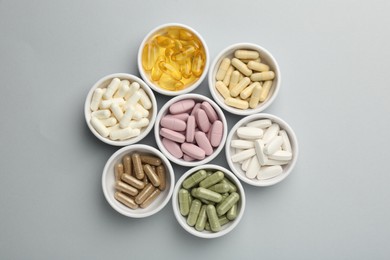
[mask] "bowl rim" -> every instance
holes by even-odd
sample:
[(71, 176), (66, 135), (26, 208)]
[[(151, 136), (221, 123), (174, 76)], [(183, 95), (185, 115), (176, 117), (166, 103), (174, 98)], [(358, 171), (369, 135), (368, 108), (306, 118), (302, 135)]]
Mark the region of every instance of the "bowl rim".
[[(125, 146), (113, 153), (107, 161), (103, 169), (102, 178), (102, 188), (104, 196), (106, 200), (113, 209), (119, 213), (125, 216), (133, 218), (142, 218), (151, 216), (157, 213), (161, 210), (167, 205), (170, 200), (173, 193), (174, 188), (175, 184), (175, 176), (173, 168), (169, 160), (159, 151), (155, 148), (151, 146), (142, 144), (135, 144), (133, 145)], [(112, 163), (120, 156), (125, 153), (136, 150), (140, 150), (142, 149), (146, 150), (160, 157), (167, 170), (166, 175), (169, 175), (170, 180), (170, 184), (167, 196), (160, 205), (153, 210), (142, 213), (136, 213), (137, 209), (133, 210), (134, 209), (123, 210), (116, 204), (120, 202), (115, 203), (115, 198), (111, 197), (108, 191), (109, 188), (106, 182), (107, 175), (108, 175), (110, 170), (109, 168)]]
[[(217, 238), (225, 235), (232, 231), (239, 223), (243, 217), (246, 205), (246, 201), (245, 192), (244, 188), (238, 178), (227, 168), (214, 164), (207, 164), (203, 165), (197, 166), (188, 170), (180, 177), (176, 183), (173, 193), (172, 198), (172, 206), (175, 218), (182, 228), (191, 234), (198, 237), (210, 239), (211, 238)], [(228, 175), (231, 180), (236, 185), (240, 195), (240, 201), (241, 205), (239, 213), (237, 217), (230, 226), (218, 232), (208, 232), (198, 231), (192, 227), (188, 226), (187, 223), (183, 222), (184, 217), (180, 214), (178, 202), (178, 192), (181, 187), (182, 182), (191, 174), (202, 169), (209, 169), (218, 170), (223, 172)]]
[[(187, 167), (193, 167), (208, 163), (220, 154), (225, 144), (228, 132), (227, 120), (223, 112), (219, 106), (211, 99), (205, 96), (198, 94), (194, 93), (182, 94), (184, 95), (177, 96), (171, 99), (161, 107), (159, 113), (157, 114), (155, 126), (154, 131), (155, 138), (157, 145), (162, 153), (171, 161), (176, 164)], [(223, 134), (220, 145), (217, 147), (211, 155), (205, 157), (205, 159), (197, 161), (192, 161), (188, 162), (177, 158), (170, 154), (166, 149), (162, 143), (161, 138), (159, 133), (160, 127), (160, 122), (163, 116), (172, 104), (181, 100), (185, 100), (186, 99), (195, 99), (209, 102), (213, 107), (218, 114), (219, 118), (223, 125)]]
[[(105, 76), (101, 78), (93, 85), (89, 91), (85, 100), (84, 109), (84, 114), (87, 125), (91, 132), (101, 141), (110, 145), (117, 146), (125, 146), (137, 143), (147, 136), (152, 129), (154, 125), (156, 118), (158, 108), (156, 98), (153, 92), (149, 86), (140, 78), (132, 74), (126, 73), (114, 73)], [(99, 88), (103, 82), (115, 78), (125, 79), (138, 82), (148, 95), (152, 103), (152, 109), (149, 124), (141, 133), (139, 136), (125, 140), (118, 140), (114, 141), (106, 137), (101, 136), (92, 126), (90, 123), (91, 116), (90, 103), (95, 89)]]
[[(210, 67), (208, 77), (208, 83), (211, 94), (216, 103), (220, 106), (225, 110), (230, 113), (242, 116), (243, 115), (249, 115), (262, 112), (266, 109), (273, 103), (277, 96), (279, 92), (281, 85), (282, 79), (280, 69), (278, 63), (272, 54), (265, 48), (257, 44), (246, 42), (241, 42), (230, 45), (226, 47), (221, 51), (218, 54), (213, 60)], [(217, 65), (222, 59), (228, 53), (238, 49), (253, 49), (259, 51), (274, 63), (274, 70), (277, 80), (273, 82), (273, 86), (274, 90), (272, 95), (268, 99), (255, 109), (249, 109), (243, 110), (228, 106), (223, 102), (223, 97), (219, 94), (215, 88), (215, 84), (216, 80), (214, 78), (215, 73), (213, 72), (217, 70)]]
[[(165, 23), (154, 28), (146, 34), (139, 47), (137, 57), (137, 61), (138, 69), (139, 73), (144, 81), (150, 86), (150, 88), (159, 93), (168, 96), (176, 96), (184, 94), (191, 92), (197, 88), (203, 81), (206, 77), (210, 66), (210, 55), (208, 47), (205, 40), (200, 34), (200, 33), (191, 27), (187, 25), (180, 23)], [(182, 90), (178, 91), (171, 91), (163, 89), (157, 86), (150, 80), (148, 76), (144, 71), (142, 67), (142, 54), (143, 48), (146, 43), (151, 37), (155, 33), (160, 30), (167, 27), (181, 27), (186, 29), (194, 33), (198, 37), (201, 42), (203, 46), (205, 51), (206, 63), (204, 67), (204, 70), (201, 76), (190, 86)]]
[[(272, 186), (282, 181), (290, 175), (296, 164), (298, 158), (299, 152), (298, 140), (295, 133), (289, 124), (281, 118), (275, 115), (270, 114), (266, 113), (257, 113), (259, 114), (250, 115), (243, 118), (236, 123), (232, 128), (227, 138), (225, 150), (226, 159), (229, 166), (232, 172), (242, 181), (250, 185), (260, 187)], [(283, 171), (279, 178), (276, 177), (271, 179), (265, 180), (259, 180), (255, 179), (253, 180), (248, 178), (242, 174), (241, 170), (238, 170), (235, 164), (231, 160), (230, 145), (233, 136), (239, 127), (245, 124), (255, 120), (259, 120), (261, 119), (270, 119), (274, 122), (278, 123), (282, 129), (286, 130), (292, 147), (293, 155), (293, 159), (288, 163), (289, 167), (287, 171)]]

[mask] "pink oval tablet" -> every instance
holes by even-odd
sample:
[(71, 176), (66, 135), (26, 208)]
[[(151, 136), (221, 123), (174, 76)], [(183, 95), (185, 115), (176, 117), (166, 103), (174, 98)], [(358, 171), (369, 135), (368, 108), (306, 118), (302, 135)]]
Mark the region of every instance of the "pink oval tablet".
[(184, 131), (186, 128), (186, 122), (183, 121), (179, 119), (173, 118), (175, 117), (166, 116), (162, 118), (160, 123), (162, 127), (163, 127), (176, 131)]
[(175, 115), (169, 114), (165, 116), (170, 117), (172, 117), (183, 121), (187, 121), (187, 120), (189, 116), (189, 114), (187, 113), (181, 113), (179, 114), (173, 114)]
[(206, 101), (204, 101), (201, 106), (201, 107), (206, 113), (210, 122), (212, 123), (218, 120), (218, 116), (216, 112), (210, 103)]
[(194, 141), (195, 129), (196, 125), (195, 121), (195, 117), (191, 115), (192, 116), (189, 116), (187, 121), (186, 136), (186, 141), (190, 143)]
[(189, 143), (183, 143), (182, 142), (181, 147), (182, 152), (195, 159), (200, 160), (204, 159), (205, 157), (205, 151), (196, 145)]
[(167, 128), (161, 128), (160, 130), (160, 134), (161, 136), (166, 138), (175, 142), (182, 143), (185, 141), (185, 137), (184, 135), (174, 131)]
[(213, 152), (213, 148), (210, 143), (205, 133), (200, 131), (199, 131), (195, 133), (195, 139), (198, 146), (203, 150), (204, 150), (206, 155), (211, 155)]
[(210, 139), (209, 137), (210, 142), (213, 147), (218, 147), (221, 142), (223, 134), (223, 123), (220, 121), (218, 120), (213, 123), (213, 124), (210, 131)]
[(193, 108), (190, 115), (191, 115), (195, 116), (197, 111), (198, 111), (199, 108), (200, 110), (201, 104), (199, 103), (197, 103)]
[(211, 123), (210, 125), (210, 123), (206, 113), (203, 109), (199, 109), (197, 113), (196, 114), (196, 121), (197, 125), (201, 131), (205, 132), (205, 133), (209, 131)]
[(195, 159), (191, 157), (186, 154), (183, 154), (183, 157), (184, 161), (189, 161), (187, 162), (194, 161)]
[(183, 155), (183, 153), (181, 149), (179, 144), (177, 144), (177, 143), (165, 138), (162, 138), (162, 143), (168, 152), (172, 155), (177, 158), (181, 158)]
[(177, 102), (173, 104), (169, 107), (169, 110), (171, 114), (177, 114), (184, 113), (190, 110), (194, 107), (195, 103), (195, 101), (190, 99), (185, 99), (187, 100), (182, 100)]

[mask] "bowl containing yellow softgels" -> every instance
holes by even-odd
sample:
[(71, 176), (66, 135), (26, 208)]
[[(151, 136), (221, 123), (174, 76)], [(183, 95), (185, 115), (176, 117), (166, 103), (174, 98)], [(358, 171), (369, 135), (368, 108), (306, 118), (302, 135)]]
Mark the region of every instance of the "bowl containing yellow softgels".
[(159, 26), (149, 32), (144, 39), (140, 46), (138, 53), (138, 68), (141, 76), (148, 85), (155, 91), (165, 95), (174, 96), (190, 92), (197, 88), (204, 79), (208, 71), (210, 60), (208, 48), (202, 36), (192, 28), (183, 24), (171, 23)]

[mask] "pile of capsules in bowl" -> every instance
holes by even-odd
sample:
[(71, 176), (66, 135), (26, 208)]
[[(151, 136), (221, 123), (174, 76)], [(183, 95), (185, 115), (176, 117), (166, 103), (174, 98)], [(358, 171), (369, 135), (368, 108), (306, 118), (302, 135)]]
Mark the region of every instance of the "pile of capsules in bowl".
[[(161, 210), (172, 196), (173, 211), (180, 225), (188, 232), (198, 237), (213, 238), (227, 234), (238, 224), (245, 209), (245, 193), (240, 181), (255, 186), (267, 186), (276, 184), (287, 177), (295, 165), (298, 155), (298, 145), (294, 131), (286, 122), (277, 116), (260, 113), (275, 100), (280, 88), (281, 76), (278, 64), (272, 55), (263, 47), (250, 43), (240, 43), (229, 46), (220, 52), (211, 64), (208, 47), (200, 34), (192, 28), (183, 24), (173, 23), (158, 26), (146, 35), (138, 50), (137, 63), (141, 78), (131, 74), (121, 73), (105, 76), (92, 87), (86, 99), (84, 111), (87, 124), (93, 134), (102, 141), (110, 145), (123, 146), (109, 159), (103, 172), (102, 184), (105, 197), (112, 207), (120, 213), (130, 217), (144, 217), (152, 215)], [(217, 165), (204, 165), (219, 154), (224, 146), (230, 170)], [(159, 151), (151, 146), (139, 144), (154, 126)], [(208, 88), (213, 99), (192, 93), (203, 81), (208, 73)], [(174, 185), (175, 174), (170, 162), (191, 168)], [(243, 117), (229, 130), (225, 115), (220, 107), (225, 111)], [(159, 108), (156, 101), (156, 95), (176, 96)], [(142, 153), (137, 148), (147, 152)]]

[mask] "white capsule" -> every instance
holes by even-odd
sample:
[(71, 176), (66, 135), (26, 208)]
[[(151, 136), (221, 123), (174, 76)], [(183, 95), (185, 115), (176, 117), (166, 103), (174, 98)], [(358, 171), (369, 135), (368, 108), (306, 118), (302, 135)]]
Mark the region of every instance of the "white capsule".
[(141, 115), (143, 117), (148, 117), (149, 115), (149, 111), (142, 106), (141, 104), (137, 103), (136, 103), (135, 107), (136, 111), (138, 111)]
[(279, 165), (276, 165), (272, 166), (266, 166), (261, 168), (257, 176), (257, 179), (262, 180), (264, 180), (276, 177), (277, 176), (283, 172), (283, 168)]
[(279, 136), (281, 136), (283, 138), (282, 149), (283, 150), (287, 151), (292, 152), (291, 144), (290, 143), (289, 138), (286, 131), (284, 130), (280, 130), (279, 132)]
[(259, 128), (251, 127), (239, 127), (237, 130), (237, 134), (240, 138), (248, 140), (255, 140), (263, 137), (263, 130)]
[(109, 132), (110, 132), (121, 129), (119, 125), (120, 124), (115, 124), (114, 126), (108, 127), (107, 128)]
[(247, 178), (252, 179), (256, 177), (261, 167), (256, 156), (253, 156), (251, 160), (248, 168), (246, 172), (246, 177), (249, 177)]
[(288, 151), (279, 150), (272, 154), (268, 155), (268, 158), (276, 160), (280, 160), (287, 161), (292, 159), (292, 153)]
[(110, 117), (111, 115), (111, 111), (107, 109), (103, 109), (105, 110), (98, 110), (91, 113), (91, 116), (94, 117), (98, 118), (99, 119), (106, 119)]
[(140, 91), (136, 91), (133, 95), (128, 98), (126, 102), (125, 107), (128, 107), (134, 105), (140, 100), (141, 96), (139, 92)]
[(140, 129), (133, 129), (128, 127), (128, 128), (121, 129), (115, 130), (110, 132), (110, 134), (109, 138), (112, 140), (125, 140), (134, 137), (138, 136), (140, 133)]
[(280, 129), (280, 126), (278, 124), (274, 123), (271, 126), (265, 130), (264, 133), (262, 140), (263, 140), (265, 144), (272, 140), (278, 133)]
[(106, 127), (110, 127), (116, 125), (118, 121), (117, 120), (117, 119), (113, 117), (110, 117), (106, 119), (102, 119), (101, 121)]
[(118, 89), (121, 81), (120, 80), (119, 78), (114, 78), (108, 86), (106, 91), (103, 95), (103, 98), (107, 100), (112, 98), (114, 94)]
[(264, 129), (267, 128), (272, 125), (272, 121), (268, 119), (259, 119), (261, 120), (256, 120), (251, 122), (246, 125), (248, 127), (255, 127)]
[(123, 112), (120, 106), (116, 103), (112, 103), (112, 104), (110, 108), (113, 114), (119, 122), (121, 120), (123, 116)]
[(125, 100), (124, 102), (123, 98), (115, 98), (107, 100), (102, 100), (100, 103), (99, 108), (102, 109), (106, 109), (110, 108), (113, 103), (117, 103), (119, 106), (123, 106), (125, 104)]
[(135, 110), (134, 106), (129, 106), (121, 119), (119, 124), (120, 128), (127, 128), (129, 126), (130, 122), (133, 117), (134, 114), (136, 110)]
[(90, 109), (93, 111), (96, 111), (98, 108), (103, 96), (104, 92), (102, 88), (99, 88), (95, 89), (90, 105)]
[(264, 149), (264, 153), (268, 155), (272, 154), (281, 149), (282, 144), (283, 142), (283, 138), (280, 136), (276, 136), (268, 142), (265, 146)]
[(251, 160), (254, 156), (253, 156), (249, 158), (243, 161), (242, 160), (241, 168), (243, 171), (247, 171), (248, 168)]
[(141, 95), (140, 100), (141, 105), (142, 103), (143, 108), (147, 109), (151, 109), (152, 108), (152, 104), (150, 99), (148, 95), (147, 94), (144, 89), (141, 88), (139, 91), (140, 95)]
[(235, 148), (244, 149), (254, 148), (254, 143), (253, 141), (243, 140), (232, 140), (231, 143), (231, 147)]
[(149, 120), (148, 118), (143, 118), (137, 121), (135, 120), (131, 120), (129, 124), (129, 127), (134, 128), (142, 128), (148, 126), (150, 121)]
[(231, 157), (232, 162), (238, 162), (243, 161), (255, 155), (256, 153), (255, 149), (253, 148), (249, 149), (247, 149), (235, 154), (232, 156)]
[(277, 165), (284, 165), (289, 163), (288, 159), (287, 161), (283, 161), (279, 160), (268, 159), (264, 165), (268, 166)]
[(237, 58), (233, 58), (231, 62), (232, 65), (243, 74), (248, 77), (251, 76), (252, 72), (247, 66), (247, 65), (238, 59)]
[(120, 85), (118, 91), (114, 94), (114, 98), (123, 98), (127, 93), (129, 89), (129, 84), (130, 84), (128, 80), (122, 80), (120, 83)]
[(94, 117), (92, 117), (90, 121), (90, 122), (93, 127), (101, 136), (106, 137), (109, 135), (109, 131), (106, 127), (98, 118)]
[(263, 149), (264, 151), (264, 143), (263, 141), (259, 139), (254, 141), (256, 154), (258, 160), (260, 164), (261, 165), (265, 165), (268, 159), (267, 155), (265, 155)]
[(140, 84), (136, 82), (133, 82), (130, 86), (128, 91), (126, 95), (125, 96), (125, 100), (127, 100), (137, 92), (140, 88)]

